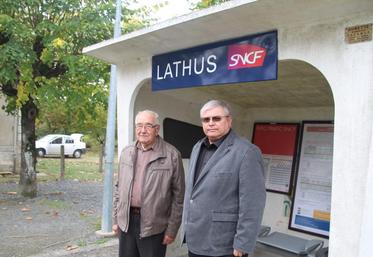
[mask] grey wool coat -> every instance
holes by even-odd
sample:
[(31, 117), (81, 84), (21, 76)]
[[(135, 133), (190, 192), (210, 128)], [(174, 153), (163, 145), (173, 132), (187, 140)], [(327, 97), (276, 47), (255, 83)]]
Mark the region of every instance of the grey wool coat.
[(266, 197), (264, 181), (263, 159), (259, 148), (237, 135), (231, 131), (204, 167), (194, 185), (193, 184), (195, 169), (203, 139), (194, 146), (190, 159), (189, 170), (184, 201), (183, 220), (183, 235), (186, 240), (188, 250), (198, 255), (217, 256), (232, 254), (235, 249), (251, 254), (254, 250), (256, 239), (261, 223)]

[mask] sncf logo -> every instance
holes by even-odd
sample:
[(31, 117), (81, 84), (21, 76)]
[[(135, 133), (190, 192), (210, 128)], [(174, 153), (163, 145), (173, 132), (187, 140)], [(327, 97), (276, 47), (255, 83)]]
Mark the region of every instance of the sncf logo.
[(237, 69), (263, 66), (263, 63), (266, 56), (266, 49), (256, 45), (244, 44), (237, 44), (228, 46), (228, 69), (230, 70)]

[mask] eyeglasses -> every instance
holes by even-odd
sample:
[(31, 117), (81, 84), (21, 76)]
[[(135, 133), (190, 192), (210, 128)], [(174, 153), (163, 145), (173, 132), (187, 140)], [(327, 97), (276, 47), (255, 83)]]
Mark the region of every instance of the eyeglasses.
[(213, 123), (219, 122), (221, 121), (223, 117), (229, 117), (227, 116), (214, 116), (212, 117), (201, 117), (201, 121), (204, 123), (209, 123), (210, 121), (215, 122)]
[(159, 125), (156, 124), (146, 123), (144, 123), (146, 124), (139, 123), (135, 124), (136, 128), (137, 129), (143, 129), (141, 128), (148, 129), (154, 128)]

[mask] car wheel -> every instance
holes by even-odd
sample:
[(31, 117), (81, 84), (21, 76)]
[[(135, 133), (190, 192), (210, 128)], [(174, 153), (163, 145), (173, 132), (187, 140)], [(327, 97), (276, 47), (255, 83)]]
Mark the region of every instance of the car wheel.
[(79, 150), (75, 150), (73, 154), (74, 158), (80, 158), (82, 154), (83, 153)]
[(40, 148), (41, 149), (37, 149), (37, 156), (40, 157), (44, 157), (46, 153), (44, 149)]

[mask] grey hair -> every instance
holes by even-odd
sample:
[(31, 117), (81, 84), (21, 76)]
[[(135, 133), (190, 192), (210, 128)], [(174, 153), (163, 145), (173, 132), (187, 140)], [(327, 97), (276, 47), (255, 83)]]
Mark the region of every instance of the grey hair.
[(221, 100), (209, 100), (208, 102), (204, 104), (200, 111), (200, 117), (202, 117), (202, 113), (208, 110), (218, 107), (222, 107), (225, 113), (225, 115), (230, 116), (231, 116), (231, 107), (225, 102)]
[(159, 117), (158, 113), (155, 112), (150, 110), (142, 110), (144, 111), (139, 111), (136, 116), (135, 119), (135, 125), (137, 122), (139, 114), (140, 115), (144, 113), (146, 113), (152, 115), (155, 119), (155, 124), (153, 125), (160, 125), (159, 121)]

